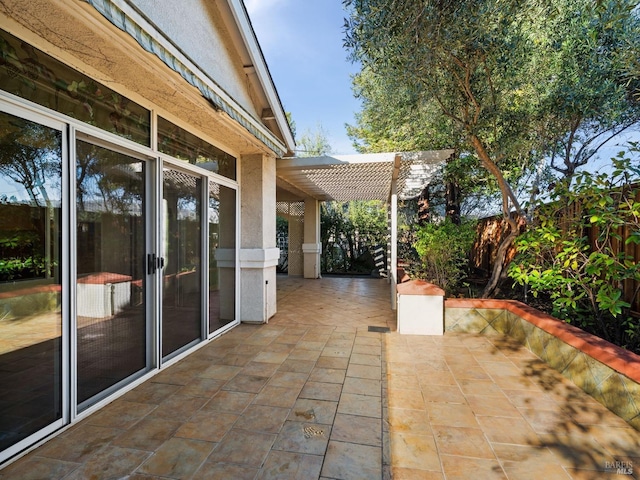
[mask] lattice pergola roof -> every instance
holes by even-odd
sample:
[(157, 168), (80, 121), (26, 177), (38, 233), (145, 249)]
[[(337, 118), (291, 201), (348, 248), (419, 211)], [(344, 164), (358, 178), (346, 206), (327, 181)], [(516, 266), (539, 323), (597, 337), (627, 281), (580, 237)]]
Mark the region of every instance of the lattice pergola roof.
[(357, 200), (380, 200), (385, 201), (389, 200), (393, 179), (397, 180), (397, 191), (400, 198), (414, 198), (430, 180), (441, 165), (454, 154), (452, 149), (432, 151), (328, 156), (318, 157), (300, 157), (277, 160), (277, 187), (298, 198), (311, 197), (321, 201), (330, 200), (342, 201)]

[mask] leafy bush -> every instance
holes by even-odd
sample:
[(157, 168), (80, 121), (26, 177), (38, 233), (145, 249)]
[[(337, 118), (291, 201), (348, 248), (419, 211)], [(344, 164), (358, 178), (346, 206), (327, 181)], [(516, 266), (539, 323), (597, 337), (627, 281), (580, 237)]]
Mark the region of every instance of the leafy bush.
[[(612, 170), (609, 174), (578, 173), (572, 188), (559, 184), (552, 194), (551, 202), (539, 206), (534, 225), (517, 240), (518, 254), (509, 268), (509, 276), (529, 289), (534, 296), (541, 294), (548, 295), (553, 305), (553, 315), (630, 350), (637, 350), (640, 346), (640, 321), (631, 314), (631, 307), (637, 301), (640, 288), (640, 265), (634, 255), (634, 251), (640, 243), (640, 190), (630, 182), (640, 176), (638, 162), (626, 158), (623, 151), (617, 158), (612, 159)], [(630, 152), (637, 154), (639, 150), (637, 145), (632, 145)]]
[(458, 226), (446, 218), (443, 222), (425, 224), (416, 231), (416, 240), (414, 247), (420, 257), (420, 266), (417, 274), (425, 280), (441, 287), (449, 294), (453, 293), (467, 274), (469, 254), (475, 237), (476, 222), (466, 221)]

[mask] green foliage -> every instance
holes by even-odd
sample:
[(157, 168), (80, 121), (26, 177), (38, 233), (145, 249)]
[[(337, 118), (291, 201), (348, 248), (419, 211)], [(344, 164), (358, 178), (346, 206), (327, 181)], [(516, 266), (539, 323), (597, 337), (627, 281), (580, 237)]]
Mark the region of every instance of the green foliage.
[(327, 133), (321, 125), (318, 125), (315, 131), (306, 130), (297, 141), (299, 156), (304, 157), (316, 157), (330, 154), (332, 150), (328, 138)]
[(441, 287), (449, 294), (454, 293), (466, 275), (469, 261), (469, 255), (475, 236), (476, 222), (466, 221), (457, 226), (448, 219), (440, 223), (429, 223), (417, 229), (414, 247), (420, 257), (420, 267), (416, 275), (425, 280)]
[(343, 203), (339, 202), (323, 202), (321, 206), (321, 236), (322, 244), (321, 271), (325, 273), (358, 271), (362, 273), (370, 273), (371, 268), (365, 264), (359, 264), (359, 260), (365, 253), (371, 253), (373, 247), (382, 246), (386, 249), (388, 227), (387, 226), (387, 213), (384, 204), (378, 201), (352, 201)]
[(594, 174), (586, 172), (577, 173), (573, 188), (567, 188), (567, 182), (559, 184), (552, 194), (551, 202), (539, 206), (536, 215), (536, 224), (517, 240), (518, 253), (509, 270), (509, 276), (516, 282), (529, 288), (533, 296), (546, 295), (553, 301), (553, 315), (624, 347), (634, 350), (640, 349), (640, 322), (630, 314), (631, 305), (638, 300), (640, 285), (640, 264), (633, 254), (635, 245), (640, 244), (640, 188), (630, 182), (640, 179), (640, 168), (637, 157), (640, 152), (638, 145), (632, 145), (630, 152), (636, 157), (633, 161), (622, 153), (612, 160), (611, 173)]

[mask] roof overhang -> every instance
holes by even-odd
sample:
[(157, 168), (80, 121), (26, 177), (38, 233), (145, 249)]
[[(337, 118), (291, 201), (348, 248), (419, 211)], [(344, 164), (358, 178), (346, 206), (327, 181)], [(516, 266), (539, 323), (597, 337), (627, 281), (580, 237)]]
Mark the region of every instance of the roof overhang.
[(418, 195), (429, 182), (444, 162), (454, 154), (454, 149), (441, 150), (413, 152), (394, 152), (373, 154), (339, 155), (316, 157), (297, 157), (278, 160), (276, 173), (278, 190), (287, 192), (287, 197), (296, 199), (312, 198), (322, 201), (379, 200), (387, 202), (390, 196), (395, 181), (399, 198), (412, 198)]

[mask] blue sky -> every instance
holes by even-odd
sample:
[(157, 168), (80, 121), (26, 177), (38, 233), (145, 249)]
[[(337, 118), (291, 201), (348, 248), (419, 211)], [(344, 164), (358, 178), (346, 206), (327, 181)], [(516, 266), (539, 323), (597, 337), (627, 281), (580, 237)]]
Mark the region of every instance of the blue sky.
[(348, 53), (343, 47), (343, 23), (346, 16), (341, 0), (245, 0), (245, 4), (285, 111), (290, 112), (295, 122), (298, 137), (308, 131), (316, 132), (321, 125), (335, 154), (355, 153), (351, 140), (346, 135), (345, 123), (355, 123), (354, 114), (360, 110), (360, 102), (353, 97), (350, 75), (359, 72), (359, 67), (348, 60)]

